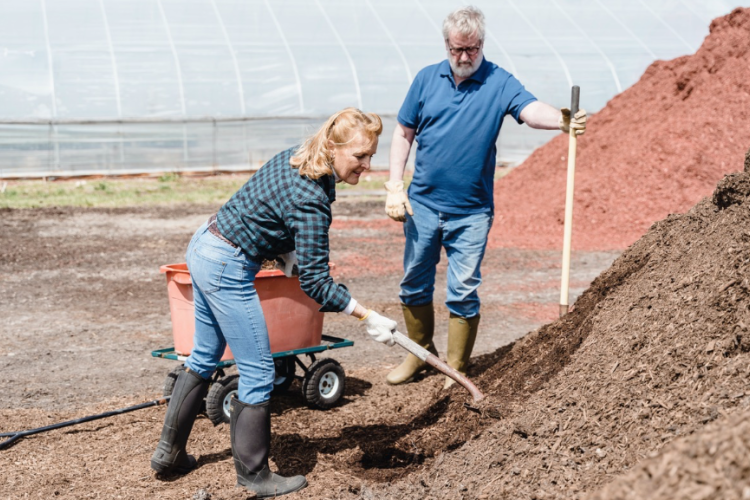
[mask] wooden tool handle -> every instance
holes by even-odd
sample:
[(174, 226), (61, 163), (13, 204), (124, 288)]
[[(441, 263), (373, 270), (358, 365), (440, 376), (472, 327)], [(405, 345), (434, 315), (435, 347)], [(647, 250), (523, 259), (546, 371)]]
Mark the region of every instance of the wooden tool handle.
[(485, 398), (481, 391), (465, 376), (441, 360), (436, 356), (411, 340), (400, 332), (394, 331), (393, 336), (396, 343), (423, 361), (457, 382), (469, 391), (475, 402), (479, 402)]
[[(564, 232), (560, 305), (559, 312), (559, 316), (562, 317), (569, 312), (569, 304), (568, 300), (571, 251), (572, 231), (573, 205), (576, 149), (577, 150), (576, 131), (570, 126), (569, 133), (569, 144), (567, 178), (566, 197), (564, 224)], [(580, 86), (573, 86), (571, 90), (571, 107), (570, 105), (571, 120), (578, 111), (579, 107)]]

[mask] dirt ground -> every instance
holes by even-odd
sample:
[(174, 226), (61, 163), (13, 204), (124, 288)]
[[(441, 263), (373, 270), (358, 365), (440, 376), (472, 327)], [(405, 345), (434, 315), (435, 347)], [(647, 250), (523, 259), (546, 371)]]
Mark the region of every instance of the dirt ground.
[[(18, 431), (137, 404), (160, 397), (165, 376), (178, 362), (150, 357), (150, 350), (171, 346), (171, 327), (165, 279), (158, 266), (183, 261), (184, 250), (194, 229), (217, 208), (207, 205), (152, 208), (4, 210), (0, 218), (0, 316), (4, 318), (0, 333), (1, 383), (0, 432)], [(429, 428), (435, 421), (419, 421), (423, 412), (446, 407), (440, 392), (442, 378), (434, 374), (401, 388), (385, 385), (384, 376), (405, 353), (370, 341), (353, 319), (329, 313), (325, 318), (324, 333), (354, 340), (356, 346), (329, 352), (347, 372), (347, 388), (342, 405), (327, 412), (307, 409), (295, 383), (289, 393), (274, 399), (272, 463), (284, 472), (306, 474), (311, 485), (298, 498), (359, 497), (369, 481), (377, 484), (406, 476), (432, 462), (437, 451), (406, 453), (394, 442), (418, 428)], [(0, 453), (0, 498), (188, 498), (205, 495), (215, 498), (245, 498), (251, 495), (235, 487), (227, 425), (213, 426), (205, 417), (198, 420), (189, 447), (199, 459), (200, 468), (189, 476), (162, 481), (151, 476), (149, 457), (158, 440), (165, 407), (155, 407), (25, 438)], [(484, 263), (482, 324), (474, 356), (488, 355), (558, 316), (560, 251), (490, 249)], [(383, 216), (382, 201), (352, 196), (334, 203), (332, 262), (336, 263), (335, 277), (347, 285), (357, 299), (403, 324), (397, 294), (403, 243), (400, 226)], [(572, 259), (571, 302), (618, 256), (619, 252), (575, 252)], [(436, 304), (438, 313), (437, 346), (443, 352), (446, 337), (445, 262), (439, 268)], [(394, 447), (374, 450), (370, 443), (381, 446), (385, 435)]]
[[(742, 171), (723, 178), (713, 194), (688, 211), (657, 222), (642, 238), (622, 252), (587, 252), (574, 255), (575, 308), (563, 319), (557, 319), (559, 256), (554, 252), (492, 248), (485, 261), (481, 337), (468, 373), (488, 399), (476, 404), (460, 387), (441, 392), (442, 378), (433, 374), (405, 386), (389, 387), (383, 376), (403, 356), (400, 351), (370, 341), (350, 318), (328, 315), (325, 332), (355, 340), (356, 346), (329, 353), (345, 366), (348, 385), (341, 405), (326, 411), (308, 409), (297, 387), (273, 399), (272, 467), (284, 474), (306, 474), (310, 485), (290, 498), (382, 499), (745, 499), (750, 495), (750, 443), (744, 433), (749, 413), (750, 303), (750, 152)], [(217, 207), (175, 207), (155, 209), (86, 210), (80, 209), (3, 211), (0, 226), (0, 283), (3, 300), (1, 432), (27, 429), (157, 399), (165, 374), (177, 363), (150, 357), (149, 351), (170, 343), (171, 335), (165, 281), (157, 272), (158, 264), (178, 262), (192, 230)], [(150, 471), (149, 458), (158, 440), (165, 409), (159, 406), (24, 438), (0, 452), (0, 498), (247, 499), (253, 495), (236, 486), (227, 427), (199, 417), (188, 445), (200, 467), (186, 476), (158, 478)], [(401, 236), (398, 227), (381, 216), (382, 201), (351, 197), (336, 203), (333, 258), (339, 278), (367, 305), (400, 320), (397, 301)], [(439, 329), (438, 349), (445, 346), (445, 324)]]

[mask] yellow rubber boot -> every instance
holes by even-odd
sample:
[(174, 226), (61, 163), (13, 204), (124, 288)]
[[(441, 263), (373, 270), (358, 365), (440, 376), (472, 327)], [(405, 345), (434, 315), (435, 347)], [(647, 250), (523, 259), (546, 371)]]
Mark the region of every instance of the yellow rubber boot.
[[(465, 375), (477, 335), (480, 318), (479, 314), (470, 318), (466, 318), (452, 314), (451, 312), (449, 320), (447, 352), (447, 364), (461, 373)], [(456, 382), (447, 375), (443, 389), (448, 389)]]
[[(409, 306), (402, 304), (403, 313), (408, 335), (410, 339), (434, 354), (438, 355), (433, 343), (434, 327), (434, 308), (432, 303), (420, 306)], [(405, 360), (388, 374), (386, 379), (389, 384), (396, 385), (410, 381), (414, 376), (430, 366), (412, 354), (408, 354)]]

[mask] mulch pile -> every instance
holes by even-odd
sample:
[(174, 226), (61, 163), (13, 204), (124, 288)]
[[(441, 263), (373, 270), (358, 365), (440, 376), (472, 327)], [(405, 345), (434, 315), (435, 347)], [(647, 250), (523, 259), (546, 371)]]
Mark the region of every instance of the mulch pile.
[[(750, 9), (738, 9), (712, 22), (709, 35), (695, 54), (652, 64), (637, 83), (614, 98), (589, 120), (587, 131), (577, 142), (573, 236), (573, 249), (588, 250), (622, 249), (636, 241), (653, 223), (672, 213), (683, 213), (709, 193), (724, 174), (737, 170), (750, 140)], [(553, 249), (562, 247), (568, 147), (568, 138), (562, 134), (534, 152), (522, 165), (495, 184), (496, 217), (490, 242), (492, 246)], [(586, 108), (586, 87), (581, 89), (581, 107)]]
[[(412, 433), (400, 442), (403, 449), (418, 449), (437, 458), (432, 466), (381, 492), (391, 498), (580, 498), (636, 467), (629, 475), (590, 498), (743, 498), (750, 489), (750, 457), (747, 453), (748, 439), (727, 423), (746, 425), (750, 394), (750, 199), (750, 151), (743, 171), (726, 176), (718, 185), (712, 197), (704, 199), (684, 215), (672, 215), (656, 224), (595, 280), (564, 319), (545, 326), (511, 346), (479, 359), (471, 375), (489, 397), (487, 403), (475, 405), (458, 390), (431, 411), (437, 416), (435, 425)], [(640, 464), (673, 441), (668, 453)], [(689, 473), (705, 466), (698, 476)]]
[(750, 465), (747, 459), (750, 454), (750, 411), (742, 410), (725, 420), (707, 425), (705, 429), (665, 447), (663, 451), (651, 458), (645, 460), (632, 471), (620, 477), (592, 496), (590, 500), (623, 499), (638, 500), (648, 498), (655, 500), (719, 498), (723, 500), (742, 500), (750, 498), (750, 486), (748, 482), (748, 469)]

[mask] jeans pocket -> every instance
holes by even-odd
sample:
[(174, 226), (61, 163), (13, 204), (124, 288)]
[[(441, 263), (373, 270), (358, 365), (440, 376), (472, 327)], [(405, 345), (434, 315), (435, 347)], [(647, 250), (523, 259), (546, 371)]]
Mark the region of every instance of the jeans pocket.
[(205, 255), (200, 247), (194, 249), (193, 254), (193, 258), (189, 264), (191, 274), (194, 282), (204, 294), (212, 294), (220, 289), (223, 275), (227, 265), (227, 261), (214, 258), (215, 256)]

